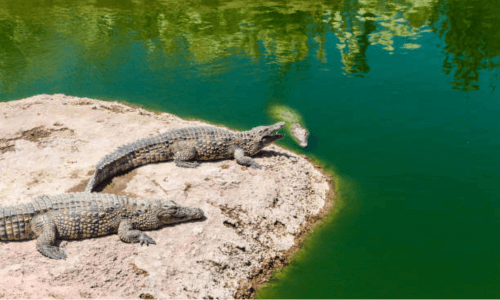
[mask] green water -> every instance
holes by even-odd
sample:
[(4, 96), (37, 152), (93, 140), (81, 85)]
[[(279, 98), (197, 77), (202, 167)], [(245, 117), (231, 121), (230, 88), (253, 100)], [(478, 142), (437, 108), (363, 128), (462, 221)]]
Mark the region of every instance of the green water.
[(358, 0), (249, 1), (87, 0), (1, 0), (0, 5), (0, 101), (7, 101), (44, 93), (63, 93), (69, 95), (130, 102), (188, 117), (202, 119), (240, 129), (272, 123), (268, 110), (275, 105), (285, 105), (299, 112), (311, 133), (308, 149), (299, 149), (289, 137), (281, 143), (317, 159), (338, 177), (337, 209), (325, 225), (311, 236), (293, 262), (256, 295), (266, 298), (500, 298), (500, 94), (498, 90), (500, 58), (500, 2), (496, 1), (448, 0), (394, 1)]

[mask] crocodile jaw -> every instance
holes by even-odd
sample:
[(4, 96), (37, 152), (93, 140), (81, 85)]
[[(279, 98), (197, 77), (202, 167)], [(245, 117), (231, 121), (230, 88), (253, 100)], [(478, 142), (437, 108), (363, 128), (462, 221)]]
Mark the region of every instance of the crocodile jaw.
[(276, 141), (284, 137), (284, 135), (278, 134), (277, 133), (281, 128), (285, 126), (285, 122), (281, 121), (273, 125), (267, 126), (257, 127), (260, 129), (259, 134), (261, 137), (261, 143), (265, 146), (275, 142)]
[(174, 204), (172, 205), (164, 206), (158, 214), (158, 218), (163, 225), (171, 224), (204, 218), (204, 212), (199, 208), (185, 207), (178, 205), (175, 202), (171, 201), (169, 202)]

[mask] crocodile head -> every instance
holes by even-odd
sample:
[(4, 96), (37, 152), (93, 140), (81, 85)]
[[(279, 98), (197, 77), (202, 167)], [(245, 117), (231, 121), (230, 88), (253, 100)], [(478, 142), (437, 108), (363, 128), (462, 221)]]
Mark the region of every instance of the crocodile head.
[(261, 126), (253, 128), (249, 133), (253, 136), (253, 144), (249, 148), (249, 155), (253, 155), (259, 152), (263, 148), (267, 146), (284, 137), (285, 136), (277, 133), (281, 128), (285, 126), (286, 123), (282, 121), (270, 126)]
[(204, 217), (204, 212), (198, 208), (194, 208), (186, 207), (179, 205), (173, 201), (169, 200), (161, 200), (161, 207), (157, 215), (158, 218), (162, 225), (177, 223), (191, 220), (200, 219)]

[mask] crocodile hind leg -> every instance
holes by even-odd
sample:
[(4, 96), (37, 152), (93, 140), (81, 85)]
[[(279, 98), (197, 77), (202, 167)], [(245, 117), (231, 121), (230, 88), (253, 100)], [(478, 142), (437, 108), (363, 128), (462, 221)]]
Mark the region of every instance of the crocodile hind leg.
[(55, 245), (57, 234), (57, 229), (55, 223), (49, 217), (45, 215), (35, 217), (33, 221), (33, 231), (38, 238), (37, 239), (36, 247), (39, 252), (48, 257), (52, 259), (63, 259), (67, 258), (66, 253)]
[[(199, 164), (198, 162), (187, 162), (190, 160), (194, 159), (196, 156), (196, 151), (194, 147), (191, 147), (186, 144), (188, 143), (181, 143), (183, 144), (179, 144), (179, 149), (175, 152), (174, 157), (174, 161), (178, 167), (191, 168), (195, 168), (200, 165)], [(186, 146), (185, 148), (182, 146)]]
[(141, 245), (145, 244), (147, 245), (152, 244), (156, 244), (156, 242), (149, 236), (143, 232), (139, 230), (135, 230), (130, 222), (126, 221), (122, 221), (119, 226), (118, 230), (118, 234), (120, 238), (123, 242), (130, 243), (140, 243)]

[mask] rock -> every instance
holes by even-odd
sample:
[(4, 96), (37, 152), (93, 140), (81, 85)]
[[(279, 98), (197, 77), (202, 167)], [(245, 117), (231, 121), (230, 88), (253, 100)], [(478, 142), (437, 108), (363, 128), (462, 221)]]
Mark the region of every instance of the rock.
[[(186, 223), (147, 232), (158, 244), (147, 247), (123, 243), (114, 235), (99, 238), (62, 242), (69, 258), (61, 261), (45, 258), (35, 250), (35, 240), (6, 243), (0, 242), (0, 267), (3, 277), (0, 293), (11, 298), (49, 298), (55, 296), (62, 298), (194, 298), (209, 297), (218, 298), (251, 297), (256, 289), (271, 276), (272, 271), (287, 263), (287, 258), (297, 250), (307, 230), (331, 207), (333, 195), (330, 178), (303, 157), (274, 145), (255, 157), (262, 169), (241, 168), (233, 159), (203, 163), (196, 169), (178, 168), (171, 162), (143, 166), (113, 179), (103, 192), (142, 198), (169, 198), (183, 205), (202, 208), (207, 218), (201, 222)], [(207, 124), (197, 121), (187, 121), (167, 113), (152, 113), (123, 104), (59, 95), (40, 95), (22, 100), (0, 103), (0, 110), (5, 117), (0, 119), (0, 207), (29, 202), (39, 195), (83, 191), (92, 174), (94, 166), (101, 158), (123, 144), (170, 129)]]

